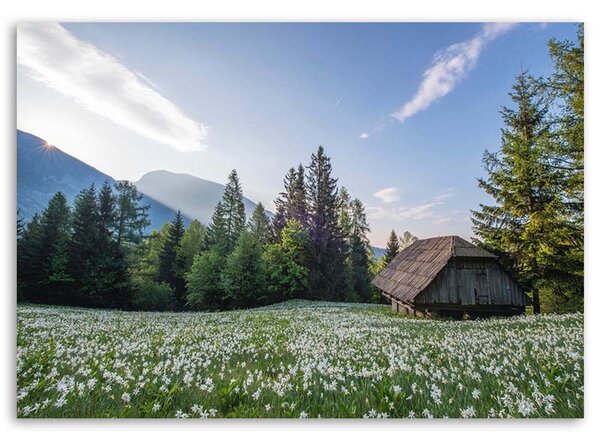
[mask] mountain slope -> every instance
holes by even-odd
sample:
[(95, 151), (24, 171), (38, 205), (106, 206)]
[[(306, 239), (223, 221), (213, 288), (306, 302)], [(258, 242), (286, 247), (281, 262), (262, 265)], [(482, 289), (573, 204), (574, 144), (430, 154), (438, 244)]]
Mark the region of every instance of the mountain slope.
[[(146, 173), (141, 179), (135, 183), (139, 191), (159, 202), (181, 210), (184, 215), (190, 218), (195, 218), (205, 224), (210, 222), (215, 206), (221, 198), (225, 189), (224, 185), (196, 177), (192, 175), (177, 173), (162, 170)], [(244, 196), (244, 205), (248, 219), (257, 204)]]
[[(27, 220), (44, 209), (52, 196), (58, 191), (63, 192), (71, 205), (77, 194), (84, 188), (94, 183), (98, 189), (106, 179), (113, 184), (115, 179), (53, 146), (48, 145), (43, 139), (17, 129), (17, 206), (20, 210), (20, 216)], [(151, 223), (149, 230), (160, 228), (164, 223), (172, 220), (177, 209), (181, 209), (186, 225), (191, 219), (196, 218), (205, 224), (209, 223), (216, 205), (221, 198), (224, 190), (224, 185), (186, 174), (181, 174), (164, 171), (154, 171), (146, 174), (135, 184), (144, 197), (142, 203), (150, 206), (148, 213)], [(254, 202), (244, 197), (244, 205), (248, 218), (256, 206)]]
[[(20, 210), (20, 216), (27, 220), (31, 218), (36, 212), (41, 212), (46, 206), (51, 197), (58, 191), (63, 192), (71, 205), (79, 191), (93, 183), (99, 188), (106, 179), (111, 183), (116, 182), (113, 178), (55, 147), (49, 146), (43, 139), (17, 129), (17, 206)], [(149, 229), (159, 228), (165, 222), (171, 220), (174, 216), (175, 210), (147, 196), (143, 197), (143, 204), (150, 205), (149, 214), (151, 225)]]

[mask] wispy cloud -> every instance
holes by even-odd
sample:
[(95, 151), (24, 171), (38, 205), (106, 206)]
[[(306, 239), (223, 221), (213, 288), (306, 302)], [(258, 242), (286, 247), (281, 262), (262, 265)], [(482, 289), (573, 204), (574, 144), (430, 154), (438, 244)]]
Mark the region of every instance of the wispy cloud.
[(486, 23), (472, 39), (452, 45), (435, 55), (432, 64), (425, 72), (416, 94), (391, 116), (401, 122), (417, 113), (427, 109), (433, 103), (446, 95), (455, 88), (456, 84), (464, 78), (468, 72), (474, 68), (484, 47), (498, 36), (507, 32), (514, 27), (515, 23)]
[(378, 191), (373, 194), (376, 197), (381, 200), (385, 203), (389, 203), (394, 202), (400, 200), (401, 192), (400, 188), (392, 187), (388, 187), (390, 188), (385, 188)]
[[(444, 190), (439, 194), (432, 198), (431, 201), (418, 205), (410, 207), (391, 208), (374, 206), (366, 208), (370, 219), (389, 219), (398, 222), (408, 219), (420, 220), (428, 218), (434, 221), (443, 220), (437, 223), (443, 223), (445, 217), (436, 213), (435, 208), (442, 205), (447, 200), (453, 196), (453, 189), (449, 188)], [(387, 188), (380, 191), (374, 195), (379, 193), (398, 188)], [(383, 192), (384, 197), (395, 194), (391, 192)], [(396, 201), (398, 199), (385, 201), (384, 198), (379, 196), (385, 203)]]
[(138, 73), (128, 68), (117, 58), (100, 50), (94, 46), (77, 38), (59, 24), (34, 24), (19, 25), (17, 32), (17, 62), (27, 68), (27, 73), (36, 80), (71, 98), (89, 111), (104, 117), (149, 139), (183, 152), (200, 151), (204, 150), (204, 142), (207, 136), (208, 127), (193, 120), (184, 114), (182, 110), (158, 92), (156, 85)]
[(334, 107), (338, 107), (343, 101), (345, 97), (345, 94), (342, 94), (335, 103), (334, 106)]

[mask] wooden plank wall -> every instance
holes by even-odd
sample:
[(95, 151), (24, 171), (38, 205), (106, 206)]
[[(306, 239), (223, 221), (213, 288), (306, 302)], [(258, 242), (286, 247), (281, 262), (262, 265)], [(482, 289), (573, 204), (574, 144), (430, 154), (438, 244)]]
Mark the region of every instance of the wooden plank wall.
[(511, 277), (499, 267), (496, 260), (468, 258), (456, 258), (451, 260), (426, 289), (414, 299), (415, 304), (450, 304), (468, 306), (483, 305), (525, 306), (525, 298), (522, 291)]

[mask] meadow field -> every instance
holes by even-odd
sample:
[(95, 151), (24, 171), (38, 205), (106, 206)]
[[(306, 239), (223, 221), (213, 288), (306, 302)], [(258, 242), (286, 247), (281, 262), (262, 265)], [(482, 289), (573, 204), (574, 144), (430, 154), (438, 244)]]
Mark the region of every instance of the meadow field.
[(150, 313), (24, 305), (17, 307), (17, 417), (139, 417), (216, 418), (220, 417), (309, 418), (350, 417), (361, 418), (497, 418), (583, 417), (584, 391), (583, 314), (526, 316), (472, 321), (448, 321), (405, 318), (383, 306), (299, 301), (293, 301), (260, 309), (211, 313)]

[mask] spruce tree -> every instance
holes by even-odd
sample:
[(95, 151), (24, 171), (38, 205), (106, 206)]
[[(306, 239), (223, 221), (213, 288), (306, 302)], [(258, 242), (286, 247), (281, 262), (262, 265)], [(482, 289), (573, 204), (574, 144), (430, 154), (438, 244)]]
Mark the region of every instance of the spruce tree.
[(185, 228), (182, 215), (179, 209), (169, 227), (168, 233), (159, 256), (158, 281), (167, 283), (172, 287), (175, 293), (177, 308), (182, 309), (185, 304), (185, 264), (183, 256), (181, 252), (181, 241), (185, 232)]
[(211, 221), (207, 229), (207, 244), (209, 248), (216, 248), (222, 251), (224, 255), (227, 243), (226, 228), (226, 221), (224, 215), (223, 205), (220, 200), (217, 204), (213, 213)]
[(277, 197), (274, 202), (276, 210), (273, 220), (273, 235), (276, 242), (281, 239), (281, 232), (290, 219), (290, 196), (293, 195), (293, 189), (295, 183), (297, 174), (295, 168), (290, 168), (284, 178), (284, 189)]
[(257, 240), (261, 246), (265, 246), (269, 242), (272, 237), (272, 232), (271, 223), (265, 211), (263, 204), (259, 202), (256, 206), (250, 219), (248, 224), (248, 228), (250, 232)]
[(560, 227), (565, 236), (571, 239), (562, 250), (546, 256), (547, 277), (550, 288), (546, 288), (543, 292), (545, 308), (555, 312), (560, 312), (583, 309), (584, 283), (583, 273), (584, 267), (584, 39), (583, 24), (578, 24), (577, 42), (552, 40), (548, 43), (549, 51), (554, 67), (553, 74), (540, 82), (549, 98), (552, 142), (550, 146), (552, 153), (550, 165), (560, 176), (559, 188), (562, 199), (561, 212), (565, 215)]
[(399, 241), (397, 235), (394, 230), (392, 230), (389, 237), (387, 242), (384, 256), (382, 258), (383, 266), (387, 266), (398, 253), (400, 249)]
[(332, 300), (339, 300), (345, 298), (346, 280), (344, 276), (344, 256), (343, 251), (344, 241), (339, 226), (337, 207), (337, 179), (333, 178), (330, 158), (325, 155), (323, 147), (319, 146), (317, 152), (311, 156), (311, 162), (308, 168), (307, 194), (311, 257), (310, 264), (310, 293), (313, 298)]
[(41, 237), (40, 218), (39, 214), (35, 213), (31, 220), (25, 226), (20, 240), (17, 244), (17, 279), (19, 292), (22, 297), (27, 300), (32, 300), (36, 293), (36, 289), (37, 279), (41, 272), (42, 261), (38, 256), (40, 248), (39, 246)]
[(540, 313), (540, 301), (539, 294), (546, 272), (544, 263), (549, 253), (554, 254), (564, 247), (560, 231), (555, 228), (561, 223), (560, 196), (557, 192), (558, 175), (549, 166), (550, 151), (548, 147), (549, 143), (550, 127), (546, 118), (547, 111), (538, 83), (524, 71), (517, 78), (510, 95), (516, 109), (504, 107), (501, 112), (505, 126), (502, 132), (502, 143), (499, 152), (493, 153), (486, 151), (484, 155), (484, 167), (488, 177), (479, 179), (479, 186), (495, 199), (495, 204), (487, 205), (482, 204), (479, 211), (472, 211), (474, 230), (482, 245), (498, 253), (507, 266), (511, 267), (526, 290), (531, 292), (534, 313)]
[(303, 165), (299, 164), (295, 174), (294, 180), (289, 183), (288, 197), (289, 196), (288, 220), (296, 220), (301, 226), (306, 228), (308, 224), (307, 191), (305, 181), (305, 173)]
[(273, 221), (273, 235), (276, 241), (280, 239), (282, 229), (287, 225), (290, 220), (295, 220), (299, 222), (301, 226), (308, 227), (308, 218), (307, 195), (305, 180), (305, 170), (301, 163), (297, 169), (293, 168), (289, 170), (284, 178), (284, 191), (279, 194), (275, 201), (276, 212)]
[(61, 303), (70, 291), (71, 277), (68, 267), (68, 244), (71, 233), (70, 211), (64, 194), (58, 192), (52, 198), (42, 213), (41, 217), (35, 216), (29, 224), (20, 243), (19, 275), (23, 281), (27, 299), (34, 301), (48, 303)]
[(218, 247), (227, 256), (232, 251), (241, 233), (245, 230), (246, 220), (242, 189), (236, 170), (234, 169), (230, 174), (221, 200), (216, 207), (209, 230), (209, 245), (212, 247)]
[(127, 308), (131, 289), (124, 247), (119, 245), (116, 233), (117, 223), (117, 199), (113, 193), (111, 184), (106, 180), (98, 193), (98, 248), (96, 252), (98, 259), (98, 292), (102, 294), (102, 306), (114, 308)]
[(370, 231), (366, 216), (366, 212), (363, 204), (359, 199), (355, 199), (350, 202), (351, 216), (350, 259), (352, 274), (352, 286), (353, 292), (361, 302), (368, 302), (371, 297), (372, 289), (370, 282), (371, 281), (370, 266), (370, 244), (367, 236)]
[(100, 244), (99, 217), (99, 212), (96, 189), (93, 184), (83, 190), (75, 197), (73, 216), (73, 232), (69, 247), (69, 269), (74, 280), (75, 292), (71, 302), (78, 305), (89, 306), (102, 306), (102, 295), (99, 287), (99, 258), (98, 253)]
[(116, 238), (118, 245), (128, 250), (142, 242), (145, 230), (150, 224), (147, 213), (150, 206), (141, 204), (143, 196), (138, 192), (136, 187), (133, 183), (126, 181), (118, 181), (115, 186), (117, 192), (116, 201), (116, 218), (115, 222)]

